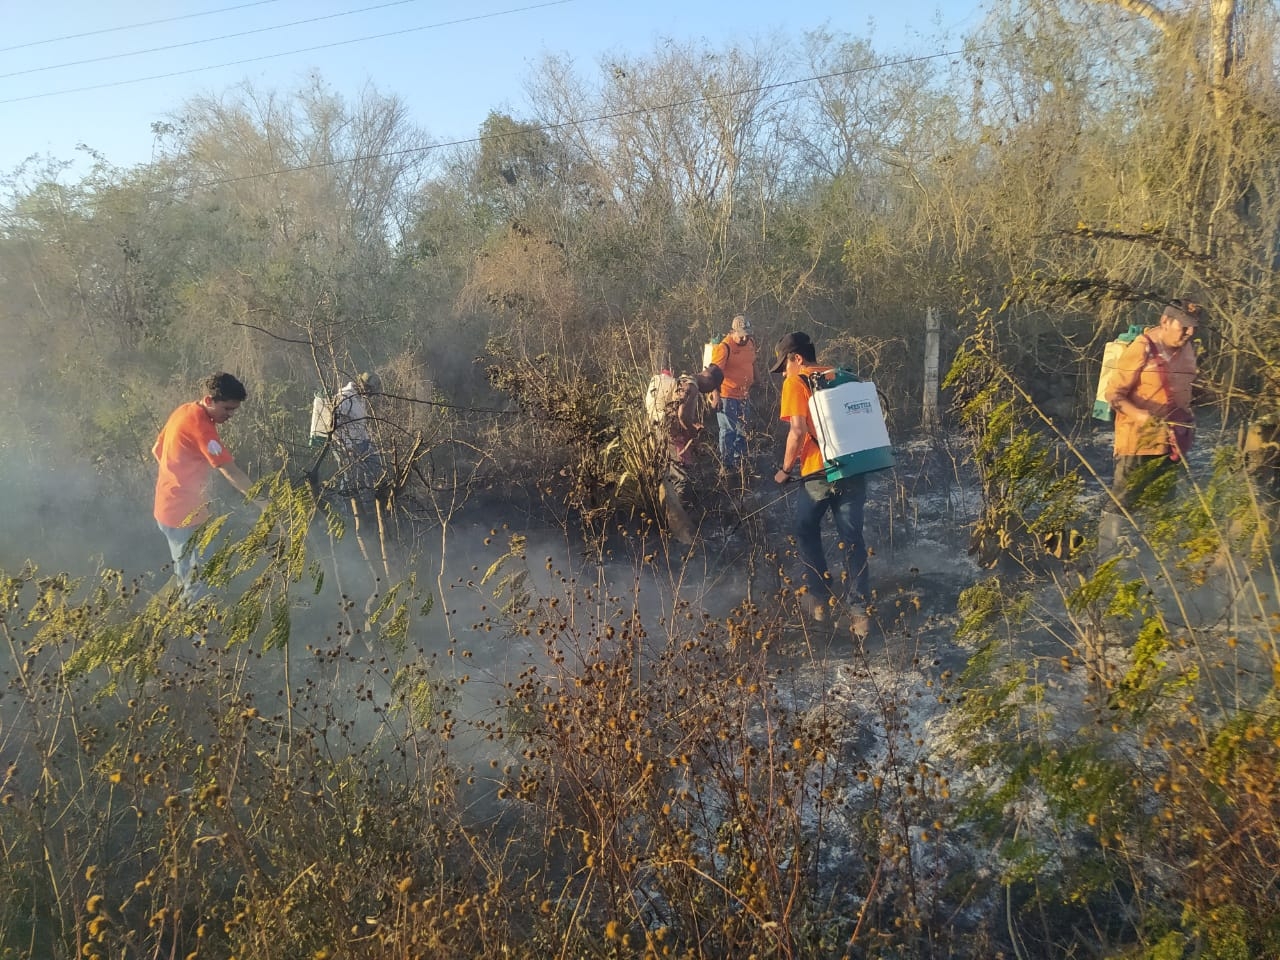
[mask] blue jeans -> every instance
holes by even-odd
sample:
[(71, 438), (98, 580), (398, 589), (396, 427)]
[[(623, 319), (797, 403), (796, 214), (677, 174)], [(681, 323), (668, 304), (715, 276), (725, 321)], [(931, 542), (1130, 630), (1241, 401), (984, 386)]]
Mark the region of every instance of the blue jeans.
[(208, 592), (208, 588), (197, 580), (198, 567), (204, 563), (207, 558), (207, 551), (187, 548), (194, 533), (199, 529), (199, 524), (181, 528), (172, 528), (157, 521), (157, 525), (168, 543), (174, 566), (174, 574), (180, 583), (182, 596), (187, 602), (195, 602)]
[(719, 430), (719, 451), (722, 463), (727, 467), (736, 467), (746, 454), (746, 435), (749, 406), (747, 400), (722, 397), (717, 415)]
[(372, 495), (383, 473), (383, 463), (379, 453), (370, 441), (357, 440), (346, 443), (336, 443), (334, 449), (338, 460), (339, 470), (338, 478), (340, 492), (349, 495), (365, 493)]
[(825, 603), (833, 594), (832, 584), (822, 543), (821, 526), (823, 516), (829, 509), (834, 520), (843, 556), (844, 569), (851, 586), (845, 598), (851, 603), (865, 603), (869, 596), (868, 554), (863, 533), (864, 510), (866, 495), (865, 475), (858, 475), (830, 483), (822, 478), (805, 481), (797, 503), (794, 519), (796, 538), (802, 564), (801, 581), (815, 598)]

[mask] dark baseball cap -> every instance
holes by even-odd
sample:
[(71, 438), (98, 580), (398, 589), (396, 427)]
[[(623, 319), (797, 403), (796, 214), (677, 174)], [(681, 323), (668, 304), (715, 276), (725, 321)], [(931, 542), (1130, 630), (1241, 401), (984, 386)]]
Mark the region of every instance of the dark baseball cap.
[(1172, 299), (1166, 305), (1162, 313), (1162, 317), (1168, 317), (1179, 320), (1184, 326), (1200, 328), (1206, 326), (1207, 322), (1206, 312), (1202, 306), (1196, 303), (1180, 299)]
[(785, 335), (779, 340), (775, 347), (775, 354), (777, 361), (774, 366), (769, 369), (771, 373), (780, 373), (784, 371), (788, 357), (796, 352), (812, 358), (815, 354), (815, 348), (808, 334), (801, 332), (793, 332)]

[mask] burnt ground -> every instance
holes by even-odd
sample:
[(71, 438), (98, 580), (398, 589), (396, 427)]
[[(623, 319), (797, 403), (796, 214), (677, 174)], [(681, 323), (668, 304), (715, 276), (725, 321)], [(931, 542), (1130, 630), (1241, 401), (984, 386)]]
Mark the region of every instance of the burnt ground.
[[(974, 475), (946, 445), (922, 439), (896, 449), (896, 468), (869, 476), (865, 528), (871, 559), (873, 633), (865, 645), (868, 651), (879, 647), (922, 655), (948, 635), (954, 624), (956, 601), (963, 590), (988, 574), (969, 552), (970, 527), (982, 504)], [(789, 539), (795, 487), (779, 487), (768, 477), (753, 480), (746, 493), (722, 485), (702, 493), (696, 506), (703, 510), (702, 542), (681, 558), (700, 575), (720, 584), (710, 601), (723, 605), (747, 600), (765, 606), (777, 602), (786, 577), (796, 566)], [(828, 519), (823, 529), (833, 576), (841, 575), (833, 526)], [(793, 610), (787, 610), (795, 629), (801, 626)], [(829, 629), (840, 632), (839, 623)]]
[[(909, 442), (897, 448), (897, 466), (870, 478), (865, 524), (872, 555), (873, 632), (857, 642), (840, 621), (825, 625), (806, 623), (780, 595), (792, 563), (785, 555), (793, 491), (777, 488), (768, 477), (753, 480), (747, 489), (704, 475), (693, 509), (702, 522), (700, 541), (687, 550), (656, 537), (612, 536), (592, 546), (527, 491), (493, 493), (460, 506), (443, 532), (426, 517), (417, 549), (399, 563), (417, 574), (424, 595), (437, 594), (435, 608), (414, 624), (410, 656), (422, 652), (448, 674), (473, 676), (455, 704), (458, 715), (492, 720), (495, 693), (543, 654), (540, 647), (485, 628), (495, 615), (494, 579), (484, 576), (513, 534), (527, 536), (528, 587), (541, 597), (559, 596), (573, 583), (594, 596), (632, 597), (654, 621), (673, 616), (678, 598), (720, 620), (749, 603), (781, 626), (766, 653), (785, 705), (798, 716), (837, 731), (839, 747), (831, 768), (846, 815), (824, 850), (822, 868), (834, 884), (864, 868), (857, 855), (861, 813), (872, 800), (865, 783), (848, 774), (906, 767), (931, 770), (951, 784), (954, 796), (996, 773), (964, 767), (957, 725), (958, 678), (973, 652), (957, 640), (957, 602), (963, 590), (989, 577), (1031, 589), (1035, 599), (1022, 619), (1009, 625), (1021, 656), (1057, 702), (1057, 735), (1066, 737), (1104, 710), (1084, 669), (1062, 670), (1063, 658), (1079, 660), (1084, 638), (1062, 600), (1091, 560), (1051, 557), (1032, 551), (982, 564), (970, 550), (972, 524), (982, 508), (976, 476), (961, 447), (944, 439)], [(105, 505), (92, 489), (45, 486), (33, 494), (35, 507), (5, 517), (5, 564), (32, 557), (45, 569), (75, 569), (75, 560), (136, 569), (152, 590), (163, 587), (164, 543), (145, 516)], [(925, 826), (946, 803), (936, 797), (921, 799), (912, 814), (912, 851), (944, 901), (947, 876), (998, 869), (993, 853), (960, 836), (941, 844), (927, 840)], [(354, 656), (381, 655), (376, 646), (341, 634), (332, 576), (318, 596), (299, 591), (293, 647), (343, 646)], [(1179, 611), (1198, 625), (1227, 628), (1238, 605), (1220, 575), (1207, 577)], [(321, 682), (345, 703), (343, 687), (368, 671), (346, 663), (304, 670), (296, 666), (294, 679)], [(458, 746), (478, 768), (510, 762), (509, 748), (479, 737)], [(1104, 477), (1109, 471), (1109, 434), (1100, 431), (1081, 442), (1090, 462)], [(490, 789), (472, 799), (476, 815), (509, 816)], [(1131, 636), (1106, 637), (1117, 668), (1124, 668)], [(334, 547), (337, 561), (358, 570), (362, 565), (350, 540)], [(1144, 574), (1159, 591), (1161, 570), (1139, 557), (1129, 572)], [(1043, 810), (1018, 810), (1024, 830), (1034, 832)], [(1207, 441), (1197, 451), (1192, 468), (1206, 471), (1212, 447)], [(1091, 480), (1086, 507), (1096, 515), (1102, 488)], [(277, 681), (277, 667), (263, 659), (261, 679)], [(962, 909), (980, 912), (992, 905), (979, 902)]]

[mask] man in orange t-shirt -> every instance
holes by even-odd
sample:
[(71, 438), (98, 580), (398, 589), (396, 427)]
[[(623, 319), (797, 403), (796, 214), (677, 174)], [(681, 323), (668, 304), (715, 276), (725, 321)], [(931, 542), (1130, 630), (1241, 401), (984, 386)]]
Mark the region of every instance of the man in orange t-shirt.
[(865, 605), (869, 599), (868, 553), (863, 531), (866, 490), (865, 476), (861, 474), (830, 482), (825, 477), (825, 466), (809, 412), (809, 401), (813, 392), (808, 379), (831, 372), (833, 367), (816, 364), (816, 348), (807, 334), (798, 332), (785, 335), (774, 348), (777, 360), (770, 373), (784, 373), (779, 417), (789, 425), (782, 465), (773, 478), (780, 485), (791, 481), (793, 469), (798, 465), (803, 486), (794, 517), (794, 531), (802, 565), (801, 581), (805, 588), (804, 605), (815, 621), (826, 621), (836, 599), (822, 543), (821, 524), (824, 513), (831, 512), (843, 552), (844, 573), (848, 583), (844, 598), (849, 604), (851, 632), (863, 637), (869, 632), (869, 620)]
[(248, 395), (243, 384), (231, 374), (220, 372), (209, 376), (202, 384), (203, 399), (181, 405), (173, 412), (160, 432), (152, 451), (158, 463), (158, 475), (155, 491), (154, 516), (169, 545), (176, 575), (186, 600), (195, 600), (203, 593), (196, 582), (197, 566), (205, 559), (198, 550), (188, 550), (188, 542), (198, 526), (209, 518), (205, 487), (211, 470), (217, 469), (235, 489), (248, 496), (252, 482), (221, 443), (217, 426), (228, 421)]
[(1195, 420), (1192, 408), (1192, 386), (1199, 370), (1193, 338), (1198, 327), (1203, 327), (1206, 315), (1200, 304), (1174, 299), (1164, 307), (1159, 321), (1129, 343), (1118, 359), (1103, 394), (1115, 412), (1113, 501), (1105, 504), (1099, 527), (1099, 551), (1109, 554), (1118, 539), (1122, 517), (1120, 510), (1133, 511), (1145, 491), (1163, 477), (1176, 478), (1176, 471), (1193, 437)]
[(1127, 508), (1132, 506), (1135, 492), (1128, 489), (1127, 478), (1138, 467), (1153, 460), (1175, 465), (1181, 455), (1172, 442), (1173, 425), (1193, 428), (1192, 387), (1198, 371), (1196, 351), (1192, 340), (1198, 327), (1203, 325), (1203, 310), (1198, 304), (1176, 300), (1166, 305), (1158, 322), (1128, 344), (1118, 360), (1106, 387), (1105, 396), (1115, 412), (1114, 453), (1117, 467), (1115, 490)]
[(713, 348), (711, 361), (723, 371), (723, 383), (710, 397), (711, 408), (716, 411), (719, 429), (719, 450), (723, 466), (730, 470), (737, 470), (746, 456), (746, 441), (748, 426), (750, 390), (754, 382), (756, 351), (750, 319), (743, 314), (733, 317), (730, 332)]

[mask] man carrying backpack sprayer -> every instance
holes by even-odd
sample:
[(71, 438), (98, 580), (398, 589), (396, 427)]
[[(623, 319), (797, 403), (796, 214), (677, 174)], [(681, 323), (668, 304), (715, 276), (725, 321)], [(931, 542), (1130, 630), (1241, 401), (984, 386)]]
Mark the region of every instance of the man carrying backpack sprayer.
[(1118, 538), (1122, 517), (1115, 504), (1131, 513), (1146, 487), (1177, 469), (1193, 439), (1192, 386), (1198, 372), (1196, 352), (1191, 339), (1205, 321), (1203, 308), (1194, 303), (1175, 299), (1166, 305), (1157, 324), (1148, 328), (1123, 349), (1105, 389), (1105, 398), (1115, 412), (1113, 502), (1105, 506), (1099, 528), (1099, 552), (1111, 553)]
[(332, 438), (343, 475), (342, 484), (360, 499), (372, 498), (383, 471), (381, 456), (373, 439), (372, 428), (374, 421), (368, 397), (381, 393), (381, 380), (375, 373), (364, 372), (342, 387), (334, 401), (332, 415)]
[(740, 469), (745, 458), (749, 411), (749, 395), (755, 375), (756, 345), (751, 333), (752, 327), (749, 318), (743, 315), (733, 317), (730, 332), (712, 349), (711, 362), (723, 371), (723, 381), (719, 389), (710, 395), (710, 407), (716, 411), (719, 429), (719, 451), (723, 467), (727, 471)]
[(813, 394), (810, 377), (830, 373), (834, 368), (816, 363), (816, 349), (809, 336), (801, 331), (785, 335), (774, 348), (777, 360), (770, 373), (784, 373), (779, 417), (789, 425), (783, 457), (774, 479), (778, 485), (789, 483), (798, 467), (802, 489), (794, 513), (794, 532), (802, 565), (803, 604), (807, 613), (818, 623), (834, 618), (830, 608), (836, 600), (821, 539), (821, 521), (828, 509), (832, 515), (843, 551), (845, 575), (849, 580), (846, 597), (851, 615), (850, 631), (861, 638), (869, 633), (870, 623), (865, 606), (869, 598), (868, 554), (863, 531), (866, 479), (861, 473), (832, 482), (826, 479), (824, 460), (810, 415), (809, 401)]

